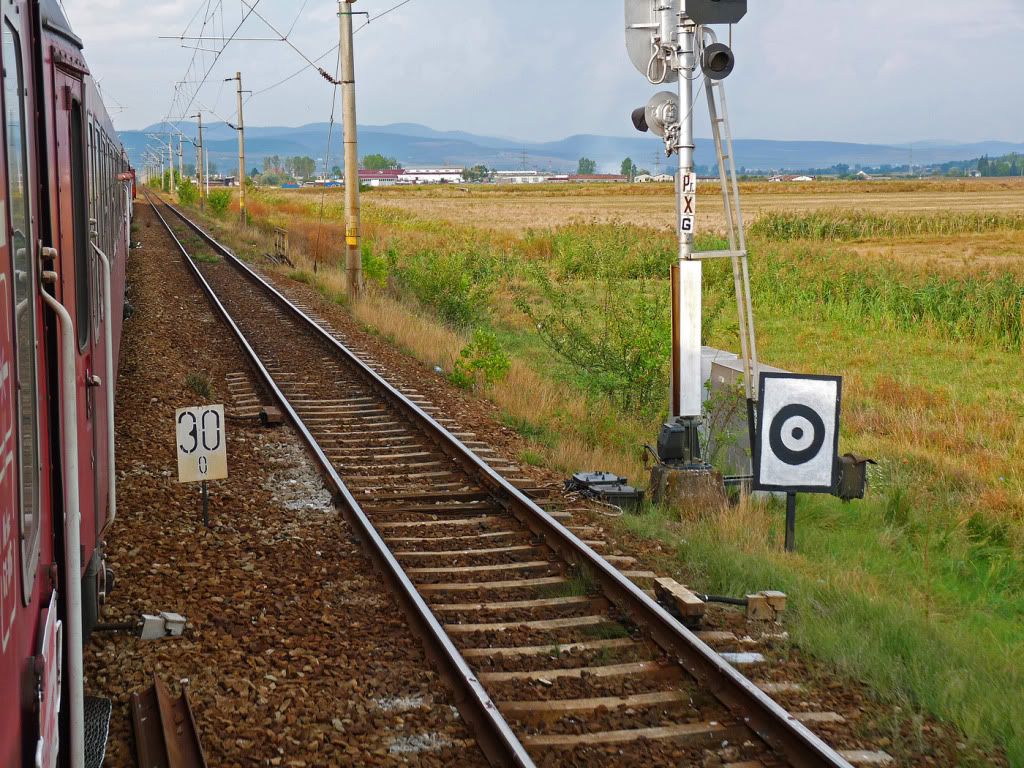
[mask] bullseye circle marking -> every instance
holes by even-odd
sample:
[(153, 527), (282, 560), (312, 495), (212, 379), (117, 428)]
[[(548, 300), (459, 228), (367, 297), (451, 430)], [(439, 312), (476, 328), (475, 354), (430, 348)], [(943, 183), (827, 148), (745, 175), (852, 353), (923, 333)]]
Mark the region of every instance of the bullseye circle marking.
[[(809, 407), (801, 404), (789, 404), (780, 409), (772, 420), (769, 429), (769, 445), (774, 455), (781, 461), (792, 466), (806, 463), (815, 457), (822, 448), (825, 438), (825, 425), (819, 414)], [(810, 426), (811, 434), (808, 447), (795, 449), (790, 447), (787, 443), (801, 445), (808, 442), (806, 426)]]

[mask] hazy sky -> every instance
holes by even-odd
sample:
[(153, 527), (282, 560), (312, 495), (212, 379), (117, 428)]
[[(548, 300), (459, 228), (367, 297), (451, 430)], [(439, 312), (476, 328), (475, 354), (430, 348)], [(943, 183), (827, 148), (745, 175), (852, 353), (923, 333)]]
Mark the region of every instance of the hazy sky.
[[(750, 13), (733, 31), (738, 66), (728, 81), (730, 114), (736, 138), (827, 140), (886, 143), (928, 140), (1024, 140), (1024, 0), (750, 0)], [(532, 140), (557, 139), (580, 133), (630, 135), (630, 111), (657, 90), (631, 65), (624, 48), (623, 0), (411, 0), (355, 35), (359, 123), (419, 122), (440, 130), (460, 130)], [(230, 121), (236, 113), (235, 84), (223, 81), (241, 70), (245, 88), (257, 92), (245, 106), (245, 122), (254, 125), (297, 125), (328, 120), (333, 87), (310, 69), (276, 89), (258, 93), (304, 66), (300, 56), (284, 42), (231, 42), (213, 64), (214, 53), (199, 53), (189, 71), (193, 51), (159, 35), (198, 35), (208, 8), (218, 8), (204, 34), (229, 37), (241, 19), (243, 0), (62, 0), (74, 29), (84, 39), (86, 59), (104, 90), (118, 128), (138, 128), (181, 113), (192, 94), (192, 83), (182, 103), (172, 107), (175, 83), (187, 77), (196, 82), (211, 70), (197, 97), (204, 109)], [(289, 40), (312, 59), (337, 44), (337, 3), (325, 0), (259, 0), (256, 9), (284, 34), (294, 24)], [(263, 22), (251, 14), (238, 36), (275, 36)], [(377, 15), (401, 0), (358, 0), (354, 9)], [(710, 136), (703, 112), (696, 123), (698, 136)], [(333, 73), (337, 54), (322, 60), (322, 66)], [(220, 39), (200, 43), (212, 50), (221, 49)]]

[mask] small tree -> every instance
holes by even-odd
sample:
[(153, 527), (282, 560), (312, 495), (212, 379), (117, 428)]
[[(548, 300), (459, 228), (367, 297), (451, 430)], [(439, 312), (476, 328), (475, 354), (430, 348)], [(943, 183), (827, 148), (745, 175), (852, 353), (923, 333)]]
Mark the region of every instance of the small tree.
[(215, 215), (219, 217), (225, 214), (232, 200), (232, 194), (230, 190), (221, 187), (221, 189), (211, 190), (208, 200), (211, 209)]
[(620, 173), (624, 176), (631, 182), (632, 182), (637, 174), (637, 169), (631, 158), (627, 156), (622, 162), (620, 169)]
[(580, 158), (578, 162), (577, 175), (592, 175), (596, 173), (597, 166), (595, 161), (584, 156)]
[(177, 186), (178, 199), (181, 204), (187, 206), (193, 206), (198, 199), (198, 188), (192, 182), (191, 178), (186, 178)]
[(383, 170), (402, 169), (396, 158), (379, 154), (371, 154), (363, 157), (361, 163), (361, 167), (368, 170)]
[(468, 182), (486, 182), (491, 176), (491, 172), (484, 164), (478, 164), (466, 169), (463, 173), (463, 178)]

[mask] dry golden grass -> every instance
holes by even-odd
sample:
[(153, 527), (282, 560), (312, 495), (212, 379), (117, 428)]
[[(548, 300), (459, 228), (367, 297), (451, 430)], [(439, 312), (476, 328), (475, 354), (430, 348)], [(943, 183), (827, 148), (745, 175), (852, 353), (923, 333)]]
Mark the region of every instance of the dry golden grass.
[(844, 249), (853, 253), (855, 257), (866, 262), (897, 263), (920, 271), (945, 275), (969, 274), (987, 271), (1010, 271), (1018, 273), (1024, 271), (1024, 231), (975, 233), (967, 237), (923, 236), (898, 240), (873, 240), (844, 244)]

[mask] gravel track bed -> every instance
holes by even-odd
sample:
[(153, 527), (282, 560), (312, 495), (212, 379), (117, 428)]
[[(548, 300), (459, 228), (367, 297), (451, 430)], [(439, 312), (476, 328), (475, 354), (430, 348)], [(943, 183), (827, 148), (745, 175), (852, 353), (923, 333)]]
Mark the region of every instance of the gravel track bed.
[[(202, 527), (198, 487), (177, 484), (174, 442), (174, 408), (221, 401), (232, 414), (225, 375), (248, 370), (234, 342), (212, 314), (172, 242), (144, 201), (135, 208), (142, 248), (129, 252), (128, 299), (137, 312), (125, 323), (117, 400), (118, 518), (108, 538), (109, 563), (118, 573), (117, 587), (104, 608), (103, 622), (131, 621), (144, 612), (177, 611), (189, 619), (183, 638), (145, 643), (122, 633), (95, 633), (86, 649), (86, 693), (111, 697), (115, 702), (106, 766), (135, 766), (128, 701), (131, 694), (149, 687), (156, 673), (177, 693), (185, 680), (210, 766), (484, 765), (483, 757), (453, 709), (450, 696), (422, 656), (421, 647), (335, 509), (315, 469), (288, 428), (264, 429), (254, 421), (228, 420), (228, 480), (211, 483), (211, 529)], [(187, 374), (206, 375), (212, 391), (208, 400), (185, 389)]]

